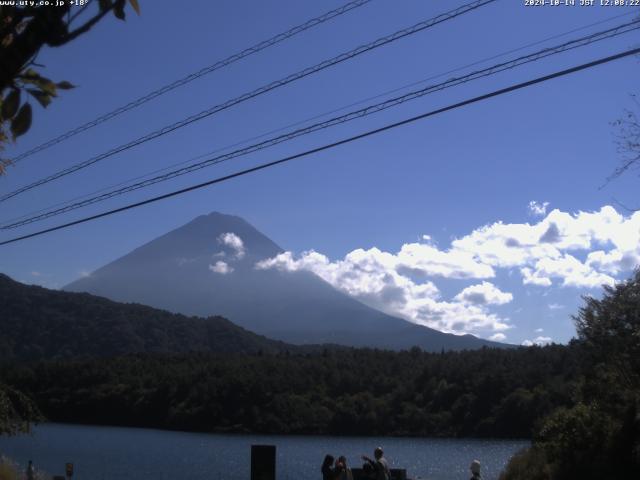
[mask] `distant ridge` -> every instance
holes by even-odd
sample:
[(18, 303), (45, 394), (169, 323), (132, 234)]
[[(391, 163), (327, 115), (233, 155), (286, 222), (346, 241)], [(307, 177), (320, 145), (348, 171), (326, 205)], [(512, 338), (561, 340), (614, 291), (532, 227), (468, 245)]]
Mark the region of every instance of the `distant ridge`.
[[(472, 349), (488, 346), (505, 348), (504, 344), (483, 340), (471, 335), (458, 336), (444, 333), (391, 316), (371, 308), (344, 294), (310, 272), (283, 272), (275, 270), (256, 270), (256, 262), (280, 254), (284, 250), (240, 217), (214, 212), (197, 218), (185, 225), (155, 239), (65, 287), (69, 291), (86, 292), (123, 302), (134, 302), (188, 315), (208, 316), (220, 315), (245, 328), (268, 337), (296, 344), (332, 343), (349, 346), (402, 349), (418, 346), (427, 351)], [(223, 234), (231, 234), (242, 242), (241, 250), (221, 241)]]
[(88, 294), (57, 291), (19, 283), (0, 273), (0, 361), (17, 361), (73, 358), (78, 357), (107, 357), (131, 353), (177, 353), (196, 352), (219, 353), (275, 353), (297, 348), (255, 334), (235, 325), (222, 317), (192, 318), (136, 304), (123, 304)]

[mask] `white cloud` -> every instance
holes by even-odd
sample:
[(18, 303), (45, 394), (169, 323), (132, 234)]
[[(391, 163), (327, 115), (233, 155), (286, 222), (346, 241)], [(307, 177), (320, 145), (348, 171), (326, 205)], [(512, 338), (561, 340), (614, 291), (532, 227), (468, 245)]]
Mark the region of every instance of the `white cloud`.
[[(555, 209), (537, 223), (509, 224), (498, 222), (478, 228), (469, 234), (453, 241), (450, 251), (459, 250), (471, 254), (476, 261), (494, 268), (520, 268), (523, 284), (549, 287), (556, 278), (561, 282), (561, 286), (581, 288), (598, 288), (604, 284), (610, 285), (615, 281), (613, 276), (623, 271), (630, 271), (640, 263), (640, 211), (628, 217), (618, 214), (613, 207), (606, 206), (597, 211), (571, 214)], [(586, 255), (586, 262), (581, 261), (572, 253), (583, 251)]]
[(408, 272), (429, 276), (441, 276), (447, 278), (465, 279), (472, 278), (491, 278), (495, 276), (493, 268), (474, 259), (473, 253), (456, 250), (444, 251), (440, 250), (426, 238), (427, 243), (412, 243), (403, 245), (396, 257), (399, 268), (406, 268)]
[(551, 310), (557, 310), (565, 308), (565, 306), (560, 304), (554, 303), (552, 303), (548, 305), (548, 308)]
[(43, 274), (41, 272), (35, 271), (31, 271), (33, 272), (30, 272), (32, 276), (37, 277), (41, 277)]
[[(550, 287), (586, 289), (595, 289), (614, 283), (619, 273), (632, 270), (640, 261), (640, 211), (628, 216), (620, 215), (613, 207), (606, 206), (595, 212), (566, 213), (556, 209), (546, 214), (547, 203), (535, 204), (538, 213), (546, 215), (533, 223), (504, 223), (500, 221), (477, 228), (468, 234), (453, 240), (448, 248), (440, 248), (427, 233), (417, 242), (403, 244), (395, 253), (376, 248), (355, 249), (343, 258), (333, 261), (321, 253), (309, 251), (297, 256), (287, 252), (258, 263), (255, 268), (275, 268), (286, 271), (308, 270), (314, 273), (338, 289), (377, 309), (442, 331), (490, 335), (510, 328), (509, 318), (501, 318), (493, 309), (512, 301), (514, 296), (485, 279), (496, 279), (498, 271), (519, 275), (523, 285), (543, 287), (548, 291)], [(483, 279), (465, 288), (451, 298), (444, 298), (437, 285), (442, 279), (455, 280)], [(543, 342), (544, 336), (529, 342)]]
[(230, 248), (234, 251), (234, 255), (237, 259), (241, 259), (245, 256), (246, 250), (243, 242), (241, 238), (234, 233), (228, 232), (220, 235), (218, 238), (219, 243), (226, 246)]
[(537, 336), (533, 341), (535, 344), (540, 345), (550, 344), (553, 341), (551, 337), (541, 336)]
[(485, 281), (480, 284), (473, 285), (462, 290), (454, 299), (461, 302), (478, 305), (502, 305), (511, 302), (513, 299), (513, 295), (507, 292), (503, 292), (491, 283)]
[(522, 342), (521, 345), (529, 347), (534, 345), (541, 346), (547, 345), (553, 342), (552, 337), (539, 336), (532, 340), (527, 339)]
[(545, 330), (542, 328), (538, 328), (533, 331), (536, 333), (541, 333)]
[(209, 270), (215, 273), (221, 274), (224, 275), (228, 274), (234, 271), (233, 267), (230, 267), (226, 262), (222, 261), (218, 261), (213, 265), (209, 265)]
[[(262, 269), (275, 268), (284, 271), (308, 270), (316, 274), (336, 288), (381, 311), (404, 318), (415, 323), (421, 324), (444, 331), (458, 333), (485, 331), (501, 331), (510, 328), (507, 321), (488, 311), (486, 305), (457, 300), (445, 301), (441, 298), (438, 288), (430, 281), (418, 281), (413, 278), (413, 274), (425, 271), (420, 268), (407, 269), (407, 265), (414, 265), (425, 260), (416, 258), (416, 262), (410, 264), (406, 255), (401, 252), (396, 255), (374, 248), (367, 250), (357, 249), (346, 255), (344, 259), (332, 262), (326, 256), (314, 251), (305, 252), (296, 259), (291, 252), (285, 252), (273, 258), (258, 262), (255, 268)], [(504, 301), (508, 295), (487, 283), (489, 287), (481, 286), (491, 302)], [(449, 272), (455, 277), (459, 272), (453, 269)]]
[(614, 278), (606, 274), (598, 272), (569, 254), (565, 254), (558, 258), (543, 258), (538, 260), (535, 265), (536, 274), (546, 278), (555, 277), (562, 279), (562, 285), (567, 286), (591, 288), (598, 288), (605, 284), (612, 285), (616, 282)]
[(497, 333), (495, 334), (490, 336), (489, 339), (490, 340), (500, 342), (504, 342), (506, 339), (506, 335), (502, 333)]
[(530, 268), (526, 267), (521, 269), (521, 273), (523, 278), (523, 284), (528, 285), (535, 285), (539, 286), (548, 287), (552, 285), (551, 279), (547, 277), (541, 276), (540, 272), (535, 272)]
[(547, 208), (550, 202), (545, 202), (529, 201), (528, 208), (530, 215), (535, 216), (542, 216), (546, 215)]

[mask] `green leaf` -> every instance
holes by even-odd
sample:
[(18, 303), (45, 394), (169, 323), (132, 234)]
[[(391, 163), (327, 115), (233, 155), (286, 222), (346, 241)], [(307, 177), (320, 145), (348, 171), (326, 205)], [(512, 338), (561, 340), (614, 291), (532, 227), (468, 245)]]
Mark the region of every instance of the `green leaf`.
[(27, 69), (26, 71), (20, 74), (20, 77), (23, 78), (36, 79), (40, 78), (40, 76), (35, 70), (31, 69)]
[(139, 5), (138, 0), (129, 0), (131, 6), (138, 15), (140, 15), (140, 9)]
[(57, 87), (63, 90), (68, 90), (76, 88), (76, 86), (67, 81), (61, 81), (56, 84)]
[(29, 89), (27, 90), (45, 109), (51, 102), (51, 96), (47, 93), (39, 90), (33, 89)]
[(37, 82), (38, 87), (43, 91), (51, 96), (57, 96), (57, 88), (55, 83), (49, 79), (44, 77), (40, 77), (40, 78)]
[(11, 123), (11, 131), (14, 139), (22, 135), (28, 131), (31, 125), (32, 117), (32, 109), (30, 103), (25, 103), (21, 108)]
[(17, 111), (20, 104), (20, 89), (13, 89), (7, 96), (4, 100), (2, 106), (1, 112), (3, 120), (9, 120), (15, 116)]
[(23, 83), (30, 84), (38, 85), (39, 80), (40, 81), (41, 77), (37, 72), (31, 69), (29, 69), (17, 76), (22, 80)]

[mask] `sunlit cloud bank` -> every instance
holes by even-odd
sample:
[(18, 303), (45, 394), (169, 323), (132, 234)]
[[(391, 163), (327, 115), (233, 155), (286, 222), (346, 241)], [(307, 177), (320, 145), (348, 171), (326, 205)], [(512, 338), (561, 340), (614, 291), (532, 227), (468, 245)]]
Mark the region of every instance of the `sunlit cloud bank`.
[[(629, 272), (640, 263), (640, 211), (626, 217), (607, 205), (598, 211), (572, 214), (555, 209), (546, 214), (547, 203), (530, 202), (529, 209), (531, 214), (543, 217), (536, 223), (504, 223), (500, 221), (477, 228), (467, 235), (453, 240), (448, 248), (441, 248), (426, 234), (420, 242), (406, 243), (396, 252), (388, 252), (375, 248), (354, 250), (341, 259), (333, 261), (312, 249), (297, 256), (290, 251), (260, 262), (255, 268), (288, 271), (306, 270), (313, 272), (338, 289), (375, 308), (439, 330), (456, 333), (483, 333), (498, 341), (506, 341), (505, 331), (512, 327), (510, 319), (498, 313), (497, 308), (514, 300), (512, 293), (504, 291), (490, 281), (501, 270), (515, 273), (514, 277), (528, 288), (573, 288), (581, 291), (600, 288), (603, 284), (612, 285), (621, 274)], [(475, 282), (449, 298), (444, 298), (436, 283), (442, 279), (465, 280)], [(533, 344), (549, 343), (549, 337), (540, 337), (526, 342)], [(550, 309), (561, 307), (553, 304)]]
[(538, 336), (532, 340), (527, 339), (522, 342), (521, 345), (524, 346), (528, 347), (535, 346), (542, 346), (547, 345), (553, 342), (553, 340), (549, 337), (542, 336)]

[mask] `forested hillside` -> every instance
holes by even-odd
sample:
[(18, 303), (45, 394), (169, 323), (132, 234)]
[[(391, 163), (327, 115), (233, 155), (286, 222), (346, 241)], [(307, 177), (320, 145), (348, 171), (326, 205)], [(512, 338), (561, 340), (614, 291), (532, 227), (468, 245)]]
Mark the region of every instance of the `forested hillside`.
[(0, 273), (0, 361), (32, 360), (89, 356), (112, 356), (136, 352), (159, 352), (174, 353), (195, 351), (208, 352), (275, 352), (295, 347), (254, 334), (221, 317), (198, 318), (175, 314), (141, 305), (117, 303), (94, 295), (57, 291), (19, 283)]
[(142, 426), (184, 430), (280, 433), (326, 433), (364, 435), (416, 435), (505, 437), (529, 437), (537, 421), (556, 407), (571, 404), (572, 381), (578, 378), (577, 351), (574, 347), (550, 346), (545, 348), (485, 349), (471, 352), (425, 353), (417, 349), (401, 352), (362, 350), (326, 351), (322, 354), (234, 355), (135, 355), (112, 359), (55, 362), (5, 369), (2, 375), (11, 384), (33, 397), (48, 418), (55, 421)]

